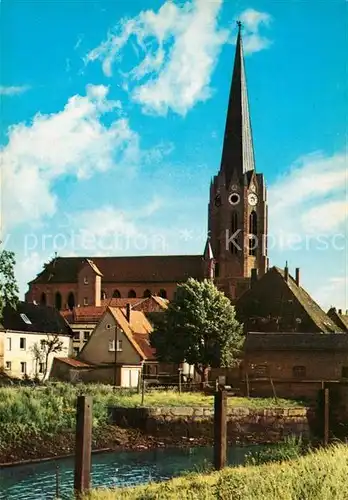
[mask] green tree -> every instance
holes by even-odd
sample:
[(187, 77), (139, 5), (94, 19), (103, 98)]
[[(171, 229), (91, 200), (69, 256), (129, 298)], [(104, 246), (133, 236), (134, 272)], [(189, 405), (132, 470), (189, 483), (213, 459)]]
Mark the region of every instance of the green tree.
[(243, 329), (235, 317), (235, 311), (229, 299), (221, 292), (215, 286), (211, 281), (206, 280), (200, 282), (191, 278), (185, 283), (178, 285), (176, 296), (159, 320), (155, 322), (154, 330), (151, 336), (151, 344), (156, 350), (158, 358), (163, 361), (179, 363), (185, 361), (194, 366), (204, 382), (207, 381), (208, 367), (231, 367), (236, 363), (243, 341)]
[(0, 318), (1, 320), (3, 308), (7, 305), (16, 307), (18, 301), (18, 297), (19, 291), (16, 281), (14, 272), (15, 262), (15, 257), (14, 253), (10, 251), (2, 250), (0, 253)]

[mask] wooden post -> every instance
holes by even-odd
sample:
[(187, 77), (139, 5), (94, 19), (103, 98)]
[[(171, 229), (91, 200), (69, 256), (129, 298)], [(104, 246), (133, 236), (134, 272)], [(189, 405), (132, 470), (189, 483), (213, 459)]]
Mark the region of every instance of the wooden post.
[(277, 397), (273, 381), (272, 377), (270, 377), (270, 381), (272, 389), (273, 395), (274, 398), (277, 403)]
[(75, 461), (74, 489), (76, 498), (80, 498), (82, 494), (87, 492), (90, 488), (91, 456), (92, 434), (92, 396), (78, 396), (77, 401), (76, 426), (76, 438)]
[(179, 390), (179, 394), (181, 394), (182, 391), (181, 378), (182, 369), (180, 368), (178, 369), (179, 377), (178, 381), (179, 383), (179, 387), (178, 385)]
[(141, 402), (141, 406), (144, 406), (144, 402), (145, 388), (145, 380), (144, 375), (143, 373), (142, 380), (142, 389)]
[(225, 467), (226, 463), (227, 445), (227, 424), (226, 420), (227, 414), (227, 396), (225, 390), (215, 392), (214, 405), (214, 466), (217, 471)]
[(246, 371), (246, 384), (247, 394), (247, 398), (251, 397), (250, 396), (250, 391), (249, 380), (248, 371)]
[(327, 446), (329, 441), (329, 389), (325, 387), (324, 392), (324, 446)]

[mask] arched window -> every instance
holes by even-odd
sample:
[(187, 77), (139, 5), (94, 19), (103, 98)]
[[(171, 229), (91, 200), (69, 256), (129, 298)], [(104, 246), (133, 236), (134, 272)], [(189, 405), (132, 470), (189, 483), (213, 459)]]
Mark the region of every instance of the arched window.
[[(233, 211), (231, 215), (231, 238), (238, 230), (238, 215), (236, 211)], [(238, 250), (238, 246), (237, 246), (240, 239), (237, 234), (233, 239), (233, 240), (230, 244), (230, 252), (233, 254), (237, 254)]]
[(133, 289), (129, 291), (128, 294), (128, 298), (136, 298), (136, 293)]
[(114, 290), (112, 297), (115, 298), (121, 298), (121, 294), (119, 290), (115, 289), (117, 290)]
[(167, 298), (167, 293), (165, 289), (161, 289), (159, 292), (159, 296), (165, 299)]
[(43, 291), (40, 298), (40, 304), (42, 305), (46, 305), (47, 301), (46, 295)]
[(255, 211), (254, 210), (250, 213), (249, 220), (249, 255), (256, 255), (257, 241), (257, 215)]
[(101, 290), (101, 297), (102, 301), (103, 299), (107, 299), (107, 293), (103, 290)]
[(146, 298), (151, 297), (151, 291), (148, 289), (146, 289), (143, 294), (143, 297)]
[(75, 306), (75, 298), (73, 292), (70, 292), (68, 296), (68, 306), (71, 311)]
[(62, 297), (60, 293), (61, 292), (56, 292), (55, 297), (55, 305), (56, 309), (61, 310), (62, 306)]

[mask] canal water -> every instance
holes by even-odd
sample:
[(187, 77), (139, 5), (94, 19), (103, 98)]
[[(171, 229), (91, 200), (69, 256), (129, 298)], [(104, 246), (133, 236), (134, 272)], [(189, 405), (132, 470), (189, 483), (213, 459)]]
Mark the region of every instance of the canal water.
[[(164, 480), (180, 475), (185, 472), (201, 471), (213, 462), (213, 448), (200, 448), (186, 449), (167, 449), (147, 450), (139, 452), (115, 452), (96, 454), (92, 455), (92, 487), (119, 487)], [(71, 498), (74, 476), (74, 458), (67, 458), (52, 461), (0, 469), (0, 500), (51, 500), (55, 498), (56, 484), (56, 471), (58, 465), (61, 498)], [(233, 447), (228, 450), (228, 461), (230, 465), (243, 465), (245, 454), (256, 447), (251, 447)]]

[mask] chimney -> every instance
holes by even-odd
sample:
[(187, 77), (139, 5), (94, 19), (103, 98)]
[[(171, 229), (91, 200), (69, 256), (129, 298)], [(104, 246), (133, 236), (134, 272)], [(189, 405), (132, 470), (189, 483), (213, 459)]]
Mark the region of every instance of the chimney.
[(257, 268), (253, 268), (252, 267), (251, 272), (250, 287), (252, 288), (254, 286), (258, 279), (257, 270)]
[(286, 260), (286, 264), (284, 270), (284, 278), (286, 282), (288, 282), (289, 276), (289, 272), (288, 263)]
[(296, 275), (295, 279), (297, 287), (298, 286), (300, 286), (300, 268), (297, 267), (295, 270)]
[(342, 309), (339, 309), (338, 312), (339, 315), (342, 315)]
[(131, 309), (131, 305), (132, 304), (128, 303), (126, 305), (126, 318), (128, 322), (129, 323), (130, 323)]

